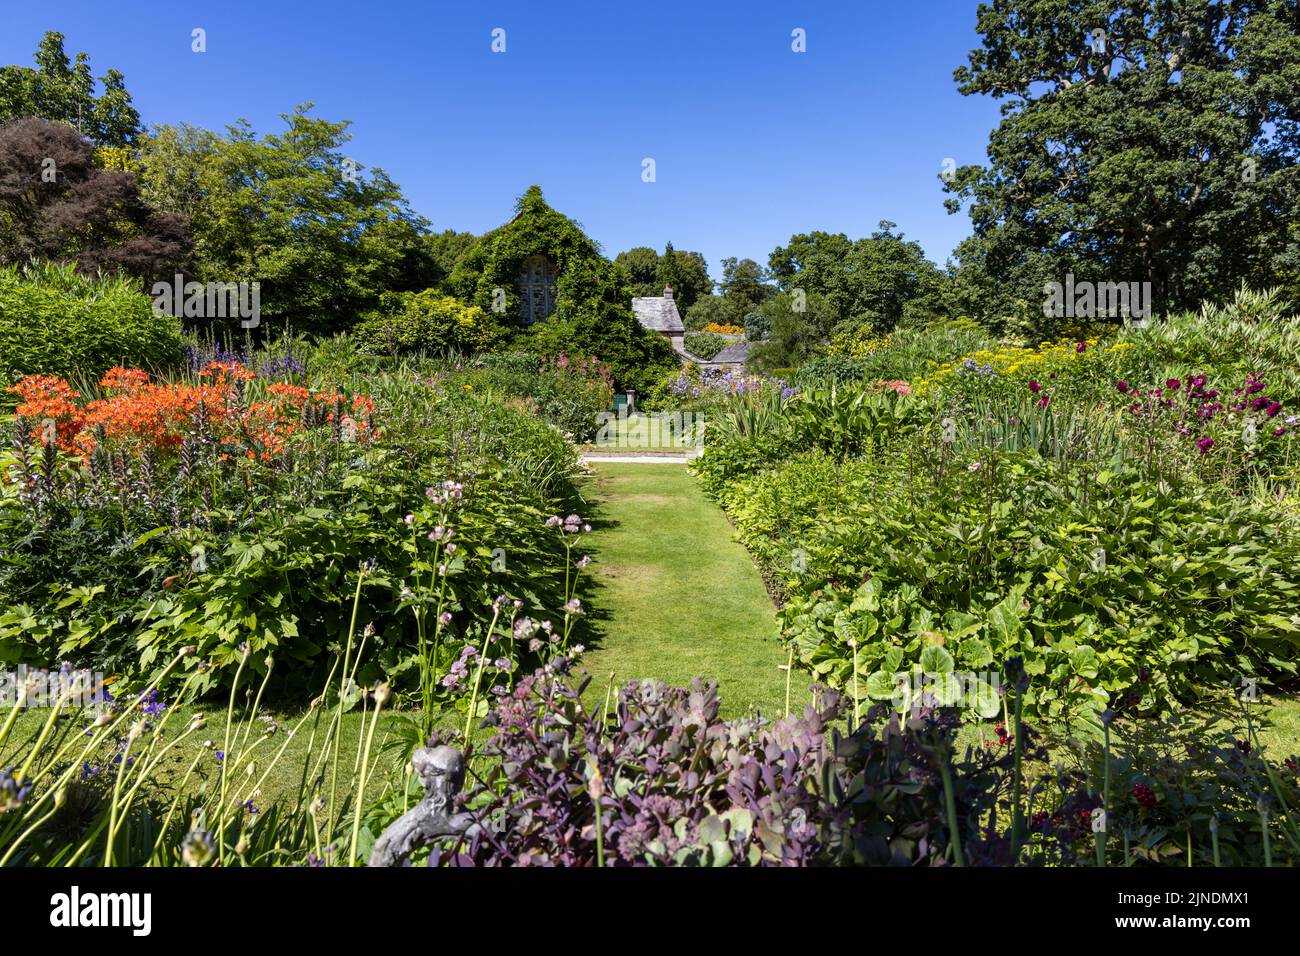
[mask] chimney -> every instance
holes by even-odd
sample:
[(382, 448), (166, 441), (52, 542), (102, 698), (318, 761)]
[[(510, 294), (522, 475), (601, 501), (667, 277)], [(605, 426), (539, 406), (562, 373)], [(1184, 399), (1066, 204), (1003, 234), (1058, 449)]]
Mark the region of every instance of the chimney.
[(674, 293), (670, 286), (666, 284), (663, 291), (663, 297), (670, 300), (674, 299)]

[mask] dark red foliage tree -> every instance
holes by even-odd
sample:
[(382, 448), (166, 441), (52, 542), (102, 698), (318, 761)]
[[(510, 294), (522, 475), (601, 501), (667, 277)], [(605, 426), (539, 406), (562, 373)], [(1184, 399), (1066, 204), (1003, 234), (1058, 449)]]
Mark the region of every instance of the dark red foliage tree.
[(30, 118), (0, 124), (0, 262), (10, 263), (39, 258), (75, 263), (81, 272), (123, 271), (148, 283), (169, 278), (188, 264), (192, 243), (188, 222), (178, 214), (154, 212), (142, 199), (134, 173), (101, 168), (96, 162), (93, 146), (71, 125)]

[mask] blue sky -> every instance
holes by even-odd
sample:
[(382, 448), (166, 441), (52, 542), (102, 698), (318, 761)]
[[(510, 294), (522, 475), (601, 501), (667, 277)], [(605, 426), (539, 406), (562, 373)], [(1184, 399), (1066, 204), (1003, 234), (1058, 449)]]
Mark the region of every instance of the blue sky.
[[(347, 154), (366, 166), (381, 166), (402, 186), (413, 207), (439, 228), (485, 231), (508, 219), (514, 198), (535, 181), (552, 205), (579, 221), (610, 256), (636, 245), (699, 250), (717, 278), (723, 256), (751, 257), (765, 264), (771, 250), (797, 232), (819, 229), (862, 237), (889, 218), (940, 264), (969, 230), (967, 217), (946, 214), (938, 174), (946, 157), (960, 164), (984, 161), (988, 133), (999, 117), (995, 101), (958, 95), (951, 74), (975, 45), (975, 0), (866, 0), (848, 3), (742, 2), (440, 2), (436, 0), (222, 0), (218, 2), (63, 0), (57, 5), (1, 0), (5, 27), (0, 36), (0, 63), (28, 64), (45, 29), (63, 32), (69, 54), (86, 49), (97, 76), (110, 66), (121, 69), (146, 125), (185, 121), (214, 129), (246, 117), (260, 133), (279, 128), (279, 115), (309, 100), (325, 118), (353, 121)], [(191, 30), (207, 30), (207, 53), (191, 52)], [(807, 53), (791, 52), (791, 30), (806, 29)], [(505, 29), (506, 53), (491, 52), (492, 29)], [(656, 182), (642, 182), (642, 160), (655, 159)]]

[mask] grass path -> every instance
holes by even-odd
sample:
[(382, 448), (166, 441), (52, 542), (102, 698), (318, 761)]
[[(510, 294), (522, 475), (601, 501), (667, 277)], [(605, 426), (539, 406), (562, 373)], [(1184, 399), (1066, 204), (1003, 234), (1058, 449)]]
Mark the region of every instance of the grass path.
[[(771, 717), (780, 717), (785, 707), (785, 655), (778, 641), (773, 608), (756, 569), (719, 508), (706, 498), (682, 464), (596, 462), (591, 463), (596, 477), (586, 490), (596, 503), (590, 545), (595, 559), (591, 567), (593, 585), (587, 602), (594, 609), (593, 633), (580, 663), (593, 677), (589, 695), (602, 697), (612, 671), (619, 686), (629, 679), (651, 677), (684, 687), (696, 675), (718, 678), (724, 716), (742, 716), (756, 709)], [(792, 679), (791, 706), (797, 710), (807, 699), (807, 677), (796, 670)]]

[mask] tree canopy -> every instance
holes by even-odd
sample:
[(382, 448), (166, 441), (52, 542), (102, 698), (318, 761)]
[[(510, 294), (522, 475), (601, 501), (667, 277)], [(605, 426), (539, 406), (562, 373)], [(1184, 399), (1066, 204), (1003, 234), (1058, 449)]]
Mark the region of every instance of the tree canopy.
[(111, 68), (98, 80), (103, 90), (97, 97), (88, 55), (81, 51), (72, 62), (64, 51), (64, 35), (50, 30), (44, 36), (35, 55), (35, 68), (14, 65), (0, 66), (0, 122), (21, 118), (36, 118), (65, 123), (75, 127), (96, 145), (121, 148), (133, 145), (141, 133), (140, 118), (126, 89), (123, 74)]
[(312, 117), (309, 103), (284, 116), (286, 130), (259, 138), (244, 121), (221, 134), (185, 125), (161, 127), (141, 144), (139, 160), (146, 198), (158, 208), (187, 216), (195, 236), (195, 270), (200, 280), (260, 282), (263, 320), (284, 321), (307, 332), (328, 333), (347, 328), (364, 312), (376, 306), (383, 292), (419, 291), (435, 284), (438, 274), (424, 236), (428, 223), (410, 210), (399, 187), (379, 168), (368, 170), (342, 154), (349, 124)]
[(918, 243), (906, 241), (893, 222), (881, 221), (876, 232), (867, 237), (851, 241), (844, 233), (834, 234), (819, 231), (792, 236), (787, 244), (774, 250), (769, 259), (770, 274), (786, 293), (798, 289), (823, 296), (829, 301), (834, 326), (848, 325), (886, 331), (902, 323), (918, 323), (943, 312), (944, 275), (935, 264), (929, 261)]
[(618, 254), (613, 261), (624, 271), (635, 296), (660, 296), (665, 285), (671, 286), (680, 310), (684, 312), (701, 298), (712, 293), (714, 283), (708, 274), (707, 263), (701, 253), (676, 250), (669, 241), (662, 256), (650, 247), (637, 247)]
[(188, 263), (191, 237), (184, 216), (156, 212), (143, 200), (134, 172), (101, 168), (91, 144), (69, 125), (29, 117), (0, 125), (0, 262), (21, 263), (34, 258), (74, 264), (84, 273), (124, 271), (148, 283), (171, 275)]
[(1197, 305), (1203, 298), (1224, 297), (1244, 281), (1259, 287), (1295, 279), (1300, 257), (1296, 224), (1300, 217), (1300, 25), (1295, 0), (994, 0), (979, 7), (977, 29), (984, 42), (954, 74), (962, 93), (1004, 99), (1003, 118), (990, 135), (988, 164), (960, 167), (945, 185), (950, 212), (967, 205), (975, 233), (957, 251), (964, 268), (972, 269), (989, 302), (1019, 299), (1023, 307), (1039, 307), (1044, 279), (1061, 281), (1067, 269), (1095, 281), (1147, 281), (1158, 312)]

